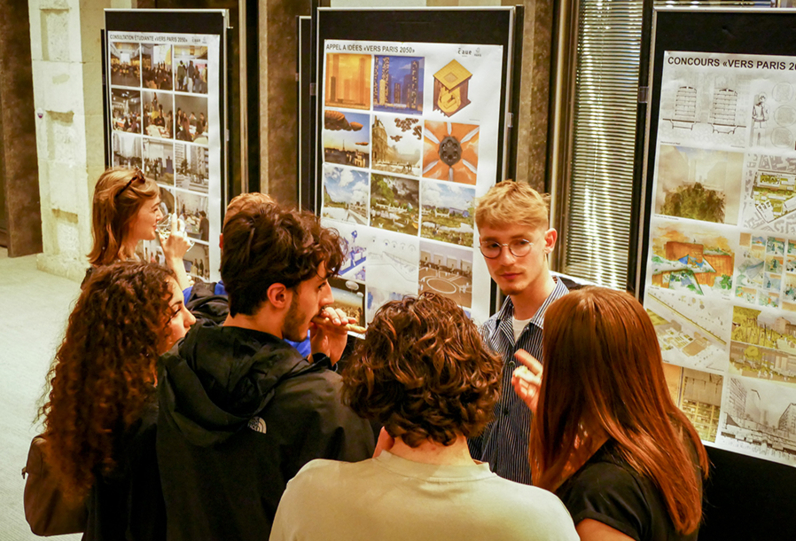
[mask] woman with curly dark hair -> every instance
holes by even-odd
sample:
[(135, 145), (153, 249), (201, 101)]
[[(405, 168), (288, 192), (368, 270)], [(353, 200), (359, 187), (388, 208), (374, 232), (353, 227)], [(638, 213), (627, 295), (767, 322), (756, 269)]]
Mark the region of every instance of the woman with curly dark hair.
[(472, 460), (466, 439), (479, 434), (491, 419), (500, 391), (502, 360), (485, 346), (475, 325), (452, 300), (427, 292), (419, 297), (390, 302), (380, 309), (368, 329), (366, 339), (352, 355), (343, 375), (343, 398), (358, 415), (380, 421), (384, 427), (375, 458), (356, 463), (316, 460), (309, 462), (288, 485), (276, 514), (270, 540), (433, 539), (442, 541), (468, 539), (534, 540), (578, 540), (572, 521), (561, 502), (551, 493), (500, 478), (489, 469), (489, 465)]
[(155, 181), (146, 177), (140, 169), (128, 169), (117, 167), (106, 170), (97, 181), (92, 202), (92, 223), (93, 245), (88, 257), (91, 265), (87, 272), (85, 282), (96, 267), (110, 264), (117, 261), (137, 260), (136, 247), (140, 241), (160, 240), (166, 264), (175, 274), (177, 281), (184, 290), (190, 285), (184, 268), (183, 257), (191, 245), (185, 235), (174, 230), (177, 224), (173, 221), (172, 233), (167, 239), (160, 236), (157, 226), (164, 216), (161, 208), (160, 189)]
[(64, 493), (77, 499), (88, 497), (88, 522), (84, 540), (107, 539), (148, 539), (165, 538), (165, 513), (156, 461), (155, 442), (157, 363), (159, 356), (183, 337), (195, 319), (184, 306), (182, 294), (170, 270), (150, 264), (123, 262), (97, 268), (84, 287), (69, 320), (65, 335), (49, 374), (50, 391), (40, 413), (44, 418), (48, 460), (61, 483)]

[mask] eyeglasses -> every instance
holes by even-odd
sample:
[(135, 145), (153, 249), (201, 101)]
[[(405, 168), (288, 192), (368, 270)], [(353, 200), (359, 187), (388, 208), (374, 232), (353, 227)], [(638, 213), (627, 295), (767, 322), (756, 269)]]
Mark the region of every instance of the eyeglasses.
[(136, 167), (133, 172), (133, 176), (125, 185), (114, 197), (117, 198), (135, 182), (141, 184), (145, 184), (146, 180), (141, 170)]
[(529, 253), (533, 245), (534, 244), (526, 239), (515, 239), (507, 243), (503, 244), (495, 242), (480, 243), (480, 250), (484, 257), (491, 259), (497, 258), (501, 255), (503, 247), (507, 247), (512, 255), (518, 258), (525, 256)]

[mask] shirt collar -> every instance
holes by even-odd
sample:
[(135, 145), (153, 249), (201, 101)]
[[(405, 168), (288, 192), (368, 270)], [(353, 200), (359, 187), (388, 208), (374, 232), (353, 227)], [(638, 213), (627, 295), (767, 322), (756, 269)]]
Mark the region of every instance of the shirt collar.
[[(568, 293), (568, 290), (561, 280), (553, 277), (555, 284), (554, 288), (539, 308), (529, 322), (543, 330), (544, 316), (549, 305), (556, 300)], [(498, 313), (498, 321), (505, 322), (511, 323), (514, 313), (514, 307), (510, 296), (507, 296), (501, 309)]]

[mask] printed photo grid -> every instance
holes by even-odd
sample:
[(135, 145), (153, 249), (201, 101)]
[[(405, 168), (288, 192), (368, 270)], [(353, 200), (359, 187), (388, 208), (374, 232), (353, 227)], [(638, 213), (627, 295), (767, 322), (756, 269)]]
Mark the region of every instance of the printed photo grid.
[[(208, 198), (210, 179), (209, 165), (208, 62), (208, 47), (199, 45), (184, 46), (176, 44), (111, 39), (108, 48), (108, 62), (110, 81), (112, 166), (138, 168), (161, 186), (161, 209), (164, 214), (175, 214), (193, 244), (184, 259), (186, 272), (198, 279), (209, 280), (211, 271), (210, 252), (210, 212)], [(158, 242), (153, 240), (142, 247), (145, 260), (163, 262), (163, 254)]]
[[(323, 200), (321, 214), (325, 226), (337, 229), (347, 242), (350, 258), (343, 266), (340, 277), (365, 285), (365, 318), (369, 322), (382, 303), (429, 290), (446, 296), (471, 313), (473, 305), (473, 264), (475, 239), (474, 209), (477, 185), (495, 182), (483, 174), (479, 177), (479, 163), (494, 162), (495, 156), (485, 156), (480, 144), (481, 127), (478, 119), (497, 119), (498, 111), (491, 111), (472, 89), (500, 79), (500, 66), (487, 68), (470, 58), (458, 56), (449, 48), (432, 49), (424, 56), (416, 53), (394, 55), (327, 52), (324, 58), (323, 123), (321, 140), (323, 159), (321, 174)], [(480, 293), (489, 297), (489, 289)]]

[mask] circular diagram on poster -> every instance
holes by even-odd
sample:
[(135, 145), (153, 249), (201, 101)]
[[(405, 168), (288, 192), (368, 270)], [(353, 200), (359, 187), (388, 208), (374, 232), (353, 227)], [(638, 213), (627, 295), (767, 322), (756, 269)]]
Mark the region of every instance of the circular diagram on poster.
[(782, 106), (777, 108), (774, 114), (774, 118), (776, 123), (781, 126), (789, 126), (796, 123), (796, 109), (790, 106)]
[(794, 145), (794, 140), (793, 135), (789, 129), (783, 128), (775, 128), (772, 132), (771, 136), (773, 145), (779, 148), (787, 148), (791, 149)]
[(456, 292), (457, 290), (456, 286), (445, 279), (432, 277), (428, 279), (426, 283), (430, 288), (439, 293), (445, 295), (450, 295)]
[(793, 96), (793, 88), (790, 84), (786, 83), (779, 83), (774, 86), (772, 93), (773, 97), (776, 101), (782, 102), (791, 100)]

